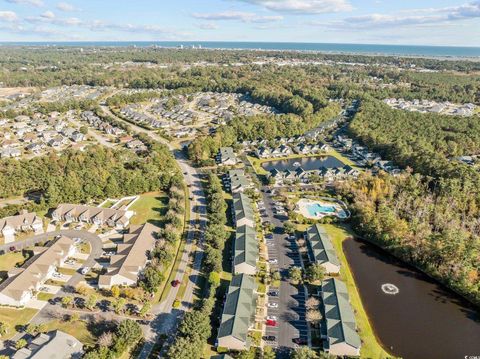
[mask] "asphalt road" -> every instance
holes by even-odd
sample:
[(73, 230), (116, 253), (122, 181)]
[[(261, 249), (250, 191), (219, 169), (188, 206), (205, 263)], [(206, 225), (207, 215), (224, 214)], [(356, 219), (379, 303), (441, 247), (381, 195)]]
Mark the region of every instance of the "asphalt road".
[[(186, 243), (176, 275), (174, 279), (183, 282), (186, 271), (189, 264), (189, 258), (193, 248), (193, 243), (197, 229), (203, 235), (206, 224), (206, 200), (201, 183), (201, 179), (199, 174), (194, 167), (192, 167), (183, 152), (172, 147), (170, 143), (153, 131), (145, 129), (141, 127), (126, 121), (116, 115), (106, 106), (101, 106), (104, 113), (112, 117), (129, 125), (132, 130), (139, 133), (144, 133), (148, 135), (154, 140), (164, 144), (168, 147), (173, 154), (184, 176), (184, 180), (188, 187), (188, 194), (191, 198), (190, 203), (190, 225), (188, 229)], [(165, 300), (155, 305), (151, 311), (155, 316), (148, 326), (144, 327), (145, 343), (140, 352), (137, 358), (142, 359), (147, 359), (160, 335), (165, 334), (169, 335), (169, 341), (173, 340), (173, 336), (176, 328), (185, 312), (193, 306), (194, 293), (199, 277), (199, 272), (203, 256), (203, 247), (201, 241), (196, 247), (192, 269), (189, 275), (187, 287), (184, 293), (181, 303), (181, 307), (177, 309), (173, 309), (173, 304), (177, 296), (180, 286), (170, 288), (169, 294)]]
[(303, 285), (297, 286), (292, 285), (288, 279), (288, 269), (293, 266), (302, 266), (301, 260), (295, 240), (290, 240), (287, 235), (283, 232), (283, 223), (288, 217), (275, 214), (275, 206), (280, 205), (273, 200), (268, 193), (262, 191), (265, 210), (261, 212), (266, 213), (262, 219), (267, 220), (274, 225), (273, 240), (267, 240), (267, 244), (269, 260), (278, 260), (277, 264), (270, 264), (271, 269), (280, 271), (282, 278), (280, 285), (278, 297), (273, 296), (269, 296), (268, 303), (278, 303), (278, 308), (268, 308), (268, 316), (277, 316), (277, 327), (271, 327), (267, 326), (266, 335), (272, 335), (276, 337), (276, 343), (266, 343), (277, 348), (278, 357), (289, 357), (288, 352), (297, 345), (292, 341), (299, 337), (307, 342), (308, 336), (307, 323), (305, 317), (305, 300), (306, 294)]

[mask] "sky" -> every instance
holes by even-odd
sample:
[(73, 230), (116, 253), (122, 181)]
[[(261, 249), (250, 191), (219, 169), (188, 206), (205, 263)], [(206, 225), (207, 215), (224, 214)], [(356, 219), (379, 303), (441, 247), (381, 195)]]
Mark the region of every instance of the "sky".
[(480, 0), (471, 1), (435, 0), (341, 0), (70, 0), (66, 1), (50, 0), (0, 0), (0, 41), (209, 41), (301, 42), (383, 44), (469, 46), (480, 46)]

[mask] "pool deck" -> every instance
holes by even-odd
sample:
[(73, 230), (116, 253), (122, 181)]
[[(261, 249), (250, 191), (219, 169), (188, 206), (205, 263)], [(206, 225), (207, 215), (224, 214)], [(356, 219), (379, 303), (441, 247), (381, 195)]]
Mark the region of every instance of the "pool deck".
[[(326, 216), (335, 216), (343, 219), (348, 217), (347, 213), (340, 204), (334, 201), (318, 200), (305, 199), (301, 199), (297, 202), (295, 211), (303, 216), (308, 219), (320, 219)], [(323, 213), (319, 212), (315, 215), (311, 214), (308, 208), (309, 205), (313, 205), (316, 204), (322, 206), (333, 206), (336, 210), (335, 212), (327, 213)]]

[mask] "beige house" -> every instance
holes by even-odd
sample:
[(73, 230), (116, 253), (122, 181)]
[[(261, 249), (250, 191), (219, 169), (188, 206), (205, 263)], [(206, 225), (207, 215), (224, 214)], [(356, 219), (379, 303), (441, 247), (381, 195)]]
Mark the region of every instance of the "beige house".
[(41, 218), (34, 213), (23, 213), (18, 215), (4, 218), (0, 220), (0, 231), (3, 237), (4, 237), (5, 243), (9, 243), (15, 241), (15, 234), (19, 232), (27, 232), (32, 231), (39, 234), (43, 229), (43, 223)]
[(63, 236), (58, 239), (49, 247), (34, 247), (34, 257), (28, 261), (22, 268), (16, 268), (8, 273), (8, 277), (0, 286), (0, 305), (18, 306), (17, 307), (23, 306), (35, 297), (36, 293), (43, 284), (46, 281), (52, 277), (58, 267), (62, 266), (65, 260), (74, 254), (76, 250), (74, 243), (70, 238)]
[(130, 286), (136, 284), (140, 273), (145, 267), (149, 259), (148, 255), (155, 245), (155, 232), (159, 229), (151, 224), (148, 223), (142, 226), (131, 226), (128, 234), (124, 234), (123, 243), (117, 245), (117, 252), (115, 256), (110, 257), (110, 264), (107, 268), (107, 273), (99, 277), (99, 288), (109, 289), (114, 285), (121, 285)]
[(82, 205), (68, 204), (60, 204), (52, 214), (52, 219), (67, 222), (81, 222), (98, 225), (99, 227), (104, 226), (121, 229), (128, 227), (130, 218), (133, 216), (134, 212), (130, 211), (118, 210), (110, 208), (105, 208)]

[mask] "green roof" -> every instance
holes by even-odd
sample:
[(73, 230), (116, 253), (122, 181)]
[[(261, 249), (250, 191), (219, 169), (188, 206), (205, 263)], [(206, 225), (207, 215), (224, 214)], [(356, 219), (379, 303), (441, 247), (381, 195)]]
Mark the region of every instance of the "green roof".
[(310, 251), (314, 258), (316, 263), (321, 264), (329, 262), (335, 265), (340, 266), (340, 261), (339, 261), (334, 248), (328, 235), (324, 229), (320, 224), (315, 224), (317, 225), (312, 226), (307, 230), (306, 234)]
[(235, 266), (239, 264), (246, 263), (254, 267), (255, 268), (259, 253), (258, 243), (256, 239), (256, 233), (255, 229), (249, 226), (244, 225), (237, 228), (236, 233), (234, 247), (234, 264)]
[(249, 197), (243, 193), (235, 193), (233, 196), (233, 208), (235, 217), (235, 221), (239, 221), (245, 218), (249, 220), (254, 221), (254, 214), (251, 201)]
[(256, 309), (256, 294), (255, 292), (256, 286), (254, 278), (244, 274), (239, 274), (232, 277), (226, 298), (220, 325), (218, 331), (218, 338), (232, 336), (242, 341), (247, 342), (248, 335), (248, 331), (254, 318)]
[(251, 183), (250, 182), (245, 175), (244, 171), (242, 170), (231, 170), (230, 169), (229, 174), (230, 187), (233, 188), (245, 187), (246, 188), (251, 187)]
[(232, 147), (221, 147), (219, 151), (219, 155), (222, 162), (228, 160), (228, 159), (232, 159), (236, 160), (236, 157), (234, 151)]
[(345, 284), (341, 281), (335, 278), (330, 278), (322, 282), (322, 295), (325, 315), (324, 316), (329, 345), (345, 342), (353, 347), (357, 348), (361, 348), (361, 342), (356, 329), (355, 317), (349, 301), (348, 292)]

